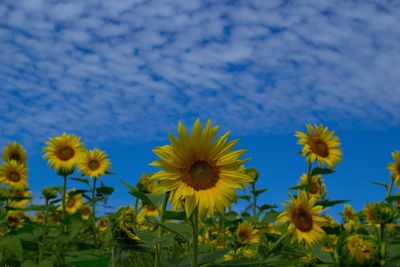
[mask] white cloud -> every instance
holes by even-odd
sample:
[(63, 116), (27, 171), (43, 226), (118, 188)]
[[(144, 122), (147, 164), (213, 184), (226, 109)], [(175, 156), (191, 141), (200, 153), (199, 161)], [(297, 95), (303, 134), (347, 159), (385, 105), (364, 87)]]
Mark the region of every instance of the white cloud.
[(0, 81), (0, 122), (2, 126), (1, 136), (6, 139), (18, 137), (34, 142), (41, 142), (49, 136), (67, 130), (97, 140), (117, 139), (128, 142), (154, 140), (159, 134), (171, 129), (179, 118), (187, 122), (198, 116), (211, 117), (239, 134), (262, 131), (293, 130), (306, 122), (323, 120), (338, 123), (355, 121), (371, 125), (398, 125), (400, 121), (399, 111), (400, 97), (400, 43), (400, 4), (372, 1), (355, 2), (345, 1), (329, 1), (308, 3), (276, 1), (223, 1), (206, 4), (202, 1), (86, 1), (72, 3), (52, 1), (8, 1), (0, 3)]

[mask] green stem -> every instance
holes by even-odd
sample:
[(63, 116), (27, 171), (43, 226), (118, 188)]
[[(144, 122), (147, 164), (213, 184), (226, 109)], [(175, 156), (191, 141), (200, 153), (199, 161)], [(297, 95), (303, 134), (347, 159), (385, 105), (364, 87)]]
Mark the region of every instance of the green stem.
[(307, 183), (308, 187), (306, 191), (308, 197), (309, 197), (309, 193), (311, 185), (312, 180), (311, 171), (312, 167), (312, 163), (310, 162), (308, 162), (307, 177)]
[(43, 256), (44, 252), (46, 249), (47, 239), (46, 241), (47, 236), (47, 232), (48, 216), (48, 205), (49, 199), (46, 198), (45, 207), (44, 222), (43, 231), (42, 242), (40, 246), (39, 257), (39, 263), (43, 260)]
[(253, 199), (253, 215), (254, 219), (256, 217), (257, 209), (257, 200), (256, 191), (255, 182), (251, 182), (252, 187)]
[(97, 179), (98, 178), (94, 177), (92, 191), (91, 189), (92, 196), (91, 203), (92, 205), (93, 217), (92, 221), (93, 237), (95, 247), (97, 247), (98, 243), (97, 241), (96, 230), (96, 199), (95, 195), (96, 189), (96, 183)]
[(392, 192), (394, 181), (393, 177), (392, 176), (391, 180), (388, 192), (387, 197), (390, 197)]
[[(169, 192), (165, 192), (167, 193), (164, 193), (161, 206), (160, 214), (160, 222), (163, 223), (164, 221), (164, 214), (167, 206), (169, 194)], [(160, 267), (161, 265), (161, 244), (157, 244), (156, 247), (155, 263), (155, 267)], [(158, 237), (161, 238), (163, 234), (163, 230), (162, 227), (159, 227), (158, 230)], [(137, 202), (137, 199), (136, 200)]]
[(223, 208), (222, 220), (222, 224), (223, 238), (223, 247), (225, 250), (226, 244), (226, 233), (225, 226), (226, 222), (225, 209), (225, 205)]
[(191, 220), (192, 232), (192, 262), (191, 267), (198, 267), (198, 209), (197, 206), (193, 212)]
[(287, 235), (288, 234), (283, 234), (273, 245), (269, 251), (268, 253), (270, 253), (268, 254), (272, 253), (283, 240)]
[(137, 197), (135, 197), (135, 201), (134, 208), (136, 212), (138, 211), (139, 207), (139, 198)]
[(65, 173), (63, 176), (63, 186), (62, 203), (62, 211), (63, 227), (63, 231), (64, 233), (66, 229), (65, 227), (66, 209), (66, 198), (67, 180), (67, 176)]

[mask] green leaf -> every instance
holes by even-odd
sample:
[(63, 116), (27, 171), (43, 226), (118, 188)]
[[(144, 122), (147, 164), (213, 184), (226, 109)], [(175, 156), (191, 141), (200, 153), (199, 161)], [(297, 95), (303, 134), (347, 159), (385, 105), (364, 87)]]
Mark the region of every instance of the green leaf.
[(89, 187), (90, 185), (90, 183), (88, 179), (80, 178), (69, 178), (72, 180), (80, 182), (88, 185)]
[(185, 240), (185, 241), (190, 242), (192, 234), (191, 228), (187, 225), (179, 223), (162, 223), (152, 218), (148, 218), (149, 221), (177, 235)]
[(41, 262), (40, 262), (38, 266), (39, 267), (53, 267), (53, 266), (52, 262), (48, 261), (49, 260), (45, 260)]
[(311, 173), (311, 176), (320, 175), (324, 175), (334, 173), (334, 170), (327, 168), (322, 168), (316, 167), (318, 168), (314, 168)]
[(388, 185), (383, 183), (375, 182), (373, 181), (369, 183), (380, 186), (385, 188), (387, 192), (388, 190)]
[(260, 211), (262, 211), (276, 208), (279, 206), (275, 205), (271, 205), (266, 204), (262, 205), (260, 208), (259, 206)]
[(22, 261), (23, 249), (19, 238), (18, 238), (14, 236), (11, 237), (7, 236), (0, 239), (0, 248), (5, 249), (15, 256), (15, 259)]
[(37, 267), (36, 263), (34, 261), (30, 260), (25, 260), (21, 265), (21, 267)]
[(114, 188), (113, 187), (105, 186), (101, 186), (103, 187), (96, 188), (96, 190), (97, 194), (110, 195), (114, 192)]
[(385, 200), (389, 202), (398, 201), (400, 200), (400, 195), (396, 195), (394, 196), (390, 196), (385, 199)]
[[(200, 265), (205, 264), (218, 259), (223, 256), (228, 252), (229, 252), (229, 249), (224, 249), (226, 250), (221, 250), (213, 252), (207, 253), (199, 254), (198, 259), (198, 265)], [(178, 266), (181, 267), (191, 266), (191, 257), (185, 257), (179, 259), (180, 261), (178, 262), (180, 262)]]
[(267, 213), (266, 214), (262, 221), (266, 223), (270, 223), (275, 222), (277, 217), (279, 214), (280, 213), (275, 211), (271, 211)]
[(138, 190), (136, 186), (130, 185), (122, 180), (120, 180), (120, 183), (130, 190), (131, 191), (136, 191)]
[(68, 191), (68, 195), (71, 197), (75, 195), (82, 194), (88, 192), (88, 190), (73, 190), (69, 192)]
[(313, 247), (312, 250), (313, 254), (321, 261), (325, 263), (334, 263), (334, 260), (329, 252), (324, 251), (319, 247)]
[(267, 191), (269, 189), (260, 189), (253, 191), (252, 189), (251, 193), (252, 193), (256, 196), (257, 196)]
[(243, 199), (249, 201), (251, 200), (251, 196), (249, 195), (243, 195), (241, 196), (237, 196), (238, 199)]
[(105, 258), (86, 259), (84, 260), (71, 260), (70, 263), (71, 263), (76, 267), (93, 267), (108, 266), (110, 259), (111, 258), (107, 257)]
[(164, 219), (167, 220), (184, 220), (186, 217), (186, 215), (184, 211), (165, 211), (164, 215)]
[(238, 260), (223, 262), (221, 264), (211, 265), (208, 267), (239, 267), (258, 266), (256, 267), (262, 266), (268, 264), (279, 263), (279, 266), (288, 266), (285, 264), (289, 262), (289, 260), (282, 259), (270, 258), (272, 259), (260, 260), (254, 260), (250, 261), (242, 260)]
[(287, 188), (290, 190), (308, 190), (309, 186), (308, 184), (300, 184), (302, 185), (299, 185), (292, 187)]
[(156, 195), (146, 194), (136, 189), (134, 189), (129, 193), (136, 197), (140, 199), (144, 203), (142, 204), (147, 204), (151, 205), (156, 206), (160, 212), (163, 195)]
[(335, 206), (335, 205), (345, 203), (351, 201), (349, 200), (332, 200), (334, 201), (326, 200), (323, 200), (316, 202), (315, 205), (319, 205), (324, 207), (328, 207)]

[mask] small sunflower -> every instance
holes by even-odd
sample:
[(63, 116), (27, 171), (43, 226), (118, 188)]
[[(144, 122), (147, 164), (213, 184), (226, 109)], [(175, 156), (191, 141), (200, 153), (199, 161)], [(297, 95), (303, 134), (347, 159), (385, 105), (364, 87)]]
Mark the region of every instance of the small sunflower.
[(345, 221), (354, 221), (358, 220), (358, 217), (356, 217), (356, 214), (353, 208), (349, 205), (344, 205), (343, 218), (344, 216)]
[(328, 168), (333, 168), (337, 163), (341, 161), (342, 157), (342, 153), (340, 147), (340, 142), (338, 137), (334, 136), (334, 132), (328, 130), (328, 128), (322, 125), (316, 126), (318, 125), (313, 126), (310, 124), (306, 125), (308, 133), (298, 132), (295, 133), (295, 136), (299, 138), (297, 143), (304, 146), (301, 152), (303, 156), (305, 156), (310, 163), (311, 163), (317, 160), (320, 167), (325, 163), (330, 167)]
[(2, 183), (6, 185), (9, 185), (12, 189), (19, 190), (23, 190), (28, 187), (27, 186), (27, 169), (25, 165), (17, 162), (18, 161), (10, 160), (12, 161), (5, 162), (0, 168), (0, 183)]
[(400, 186), (400, 151), (396, 151), (392, 153), (392, 156), (394, 160), (394, 162), (389, 163), (388, 167), (387, 168), (390, 172), (392, 176), (392, 178), (396, 183), (399, 188)]
[(141, 208), (140, 213), (142, 213), (146, 218), (146, 216), (149, 217), (155, 217), (159, 216), (159, 214), (157, 208), (153, 205), (145, 204), (147, 205), (145, 205)]
[(16, 142), (10, 142), (4, 149), (3, 151), (2, 158), (5, 162), (13, 160), (17, 162), (22, 164), (26, 164), (27, 156), (26, 157), (26, 152), (22, 145)]
[(158, 184), (149, 178), (153, 175), (149, 174), (143, 174), (140, 178), (138, 183), (137, 184), (138, 190), (144, 193), (149, 194), (153, 194)]
[(155, 148), (153, 151), (160, 159), (152, 163), (151, 166), (161, 167), (162, 170), (154, 174), (151, 179), (160, 181), (154, 193), (160, 194), (171, 190), (170, 199), (173, 209), (180, 209), (184, 207), (188, 218), (198, 206), (198, 209), (200, 218), (204, 218), (207, 214), (213, 216), (215, 207), (221, 214), (225, 207), (229, 207), (236, 194), (236, 189), (241, 188), (246, 184), (253, 181), (251, 177), (241, 172), (239, 169), (246, 160), (239, 159), (245, 152), (245, 150), (230, 151), (239, 140), (227, 141), (229, 131), (214, 141), (213, 141), (217, 133), (218, 127), (213, 127), (210, 119), (203, 130), (199, 119), (197, 119), (193, 127), (191, 136), (183, 125), (179, 121), (178, 128), (179, 139), (170, 134), (171, 145), (167, 145)]
[(24, 213), (20, 211), (8, 211), (6, 216), (7, 220), (7, 223), (10, 228), (20, 228), (23, 226), (24, 222), (22, 218), (24, 215)]
[(354, 235), (349, 236), (347, 240), (347, 248), (349, 253), (358, 263), (362, 264), (374, 258), (375, 254), (375, 247), (372, 242), (364, 240), (361, 236), (357, 234), (352, 234)]
[(80, 144), (80, 138), (73, 135), (68, 135), (64, 132), (61, 136), (49, 138), (51, 139), (45, 143), (48, 145), (44, 148), (45, 153), (44, 157), (47, 159), (50, 166), (51, 167), (57, 170), (57, 172), (68, 172), (72, 171), (80, 159), (82, 154), (85, 152), (85, 148)]
[[(315, 175), (311, 177), (311, 183), (308, 191), (310, 194), (312, 198), (318, 199), (322, 197), (325, 197), (326, 193), (326, 186), (323, 182), (323, 180), (321, 176), (319, 175)], [(308, 183), (308, 178), (307, 174), (303, 174), (300, 179), (299, 185), (303, 185)]]
[(27, 205), (31, 202), (31, 197), (32, 195), (30, 191), (24, 190), (26, 191), (13, 191), (11, 194), (12, 197), (19, 198), (25, 198), (27, 199), (15, 200), (9, 201), (9, 206), (13, 207), (17, 207), (21, 208), (26, 206)]
[(85, 204), (80, 207), (81, 215), (82, 220), (88, 220), (90, 216), (93, 212), (92, 208), (89, 205)]
[(81, 159), (78, 165), (78, 169), (86, 176), (98, 178), (98, 177), (106, 174), (109, 169), (111, 164), (109, 159), (106, 153), (98, 149), (94, 149), (83, 154)]
[(377, 224), (379, 223), (379, 219), (377, 211), (378, 207), (378, 204), (374, 203), (367, 203), (364, 208), (365, 219), (367, 223), (372, 224)]
[(107, 230), (110, 226), (110, 219), (107, 217), (103, 217), (101, 218), (97, 221), (96, 228), (101, 232), (103, 232)]
[(304, 191), (300, 191), (298, 197), (291, 196), (290, 205), (284, 203), (286, 210), (279, 215), (276, 221), (277, 223), (281, 223), (288, 222), (289, 224), (288, 228), (288, 232), (292, 234), (291, 242), (297, 241), (298, 243), (305, 241), (306, 245), (310, 246), (319, 241), (326, 235), (324, 231), (321, 227), (328, 221), (319, 214), (323, 211), (323, 207), (315, 204), (316, 199), (309, 199), (307, 195)]
[(135, 220), (136, 216), (134, 209), (131, 207), (126, 207), (128, 208), (124, 208), (120, 214), (119, 219), (119, 224), (120, 228), (126, 235), (130, 239), (135, 240), (139, 240), (139, 237), (134, 233), (134, 229), (136, 229), (136, 225), (137, 221)]
[(259, 231), (254, 229), (253, 225), (248, 222), (244, 222), (246, 223), (240, 223), (238, 226), (237, 233), (236, 235), (238, 243), (242, 245), (247, 245), (259, 243), (260, 240)]
[(34, 218), (34, 221), (41, 224), (44, 223), (45, 219), (45, 214), (41, 211), (36, 211)]
[(77, 212), (82, 205), (83, 203), (82, 195), (80, 194), (76, 194), (72, 196), (69, 195), (71, 194), (66, 194), (65, 205), (65, 209), (69, 214), (73, 214)]

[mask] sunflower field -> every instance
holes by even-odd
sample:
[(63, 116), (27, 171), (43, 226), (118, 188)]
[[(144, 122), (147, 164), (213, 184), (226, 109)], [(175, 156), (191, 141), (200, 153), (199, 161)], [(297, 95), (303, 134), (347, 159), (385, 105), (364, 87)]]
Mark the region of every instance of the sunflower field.
[[(348, 201), (329, 199), (323, 176), (334, 175), (335, 166), (341, 162), (342, 156), (340, 139), (324, 125), (306, 125), (306, 132), (295, 132), (300, 150), (300, 156), (304, 158), (306, 172), (298, 175), (299, 181), (294, 182), (287, 200), (282, 209), (275, 203), (262, 203), (259, 198), (267, 189), (257, 187), (257, 182), (262, 179), (257, 170), (246, 166), (252, 162), (245, 156), (246, 151), (233, 149), (239, 140), (229, 140), (229, 132), (218, 134), (218, 126), (213, 126), (210, 119), (203, 127), (197, 119), (191, 130), (187, 130), (182, 123), (178, 122), (178, 136), (169, 134), (170, 144), (154, 148), (157, 160), (149, 164), (159, 169), (156, 173), (143, 174), (135, 185), (127, 181), (120, 181), (127, 189), (132, 205), (121, 207), (113, 212), (101, 213), (95, 210), (113, 194), (114, 189), (102, 183), (102, 177), (112, 174), (111, 161), (105, 151), (86, 148), (79, 137), (65, 133), (60, 136), (50, 138), (43, 147), (44, 158), (60, 179), (60, 186), (44, 188), (34, 202), (28, 183), (27, 152), (18, 142), (9, 143), (3, 150), (0, 171), (0, 266), (46, 267), (57, 266), (153, 266), (158, 267), (211, 266), (388, 266), (400, 266), (400, 227), (399, 222), (400, 200), (400, 151), (393, 152), (393, 162), (388, 164), (388, 183), (374, 183), (385, 190), (387, 197), (378, 203), (366, 203), (362, 211), (355, 211), (348, 203), (344, 205), (341, 221), (337, 221), (327, 214), (330, 207)], [(231, 203), (245, 202), (247, 207), (240, 212), (232, 208)], [(81, 188), (70, 188), (70, 181), (80, 184)]]

